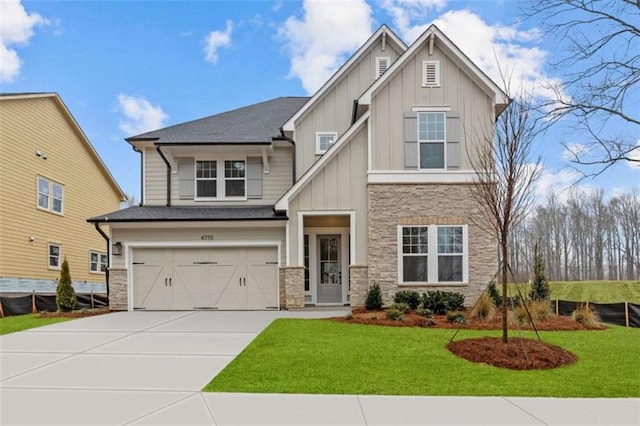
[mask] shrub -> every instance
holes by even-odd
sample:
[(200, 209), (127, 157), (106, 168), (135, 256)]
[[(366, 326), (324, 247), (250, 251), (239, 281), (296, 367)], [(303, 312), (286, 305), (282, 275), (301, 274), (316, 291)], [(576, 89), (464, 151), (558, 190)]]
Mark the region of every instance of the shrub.
[(596, 312), (591, 309), (587, 304), (581, 304), (572, 314), (572, 319), (577, 322), (581, 324), (585, 327), (591, 329), (600, 327), (600, 320)]
[(389, 319), (397, 321), (403, 321), (404, 317), (404, 314), (401, 310), (393, 308), (391, 308), (386, 311), (386, 317)]
[(421, 302), (420, 296), (418, 292), (409, 290), (404, 290), (396, 293), (394, 298), (394, 302), (399, 303), (404, 303), (408, 305), (412, 311), (418, 308)]
[(367, 310), (378, 310), (382, 308), (383, 303), (381, 290), (379, 285), (377, 282), (373, 282), (373, 283), (369, 288), (366, 295), (366, 300), (365, 305)]
[(477, 318), (481, 319), (485, 321), (491, 321), (495, 316), (497, 309), (492, 298), (489, 293), (485, 292), (481, 296), (476, 303), (469, 314), (469, 318)]
[(517, 325), (524, 325), (530, 323), (528, 314), (523, 303), (515, 305), (511, 314), (511, 318), (512, 322)]
[(378, 320), (378, 319), (377, 315), (373, 314), (375, 315), (371, 315), (370, 319), (376, 321), (374, 320)]
[(432, 318), (433, 314), (433, 313), (430, 309), (421, 307), (416, 310), (416, 313), (419, 315), (429, 319), (430, 318)]
[(553, 314), (549, 300), (545, 299), (541, 299), (539, 300), (530, 300), (528, 303), (528, 307), (533, 320), (536, 321), (542, 321), (550, 318)]
[(446, 316), (448, 322), (458, 324), (466, 324), (466, 319), (465, 315), (461, 312), (457, 311), (449, 311)]
[(410, 310), (410, 308), (408, 304), (406, 303), (395, 303), (390, 306), (390, 309), (393, 309), (398, 310), (405, 314), (409, 312)]
[(351, 312), (347, 314), (345, 318), (348, 320), (352, 320), (353, 319), (353, 315)]
[(435, 313), (435, 314), (442, 315), (449, 311), (459, 310), (464, 307), (464, 296), (460, 293), (448, 291), (428, 291), (427, 293), (423, 294), (422, 303), (423, 308), (429, 309)]
[(491, 281), (489, 284), (488, 288), (488, 292), (490, 296), (493, 300), (496, 307), (498, 307), (502, 305), (502, 296), (499, 294), (495, 281)]
[(61, 272), (56, 291), (56, 303), (59, 311), (66, 312), (72, 311), (76, 304), (77, 299), (74, 288), (73, 288), (69, 269), (69, 265), (65, 257), (61, 267)]
[(548, 282), (544, 273), (545, 269), (544, 260), (540, 252), (538, 242), (534, 246), (534, 278), (532, 284), (532, 289), (529, 295), (530, 299), (535, 300), (548, 300), (550, 296), (550, 290)]
[(431, 318), (427, 318), (426, 321), (427, 326), (434, 326), (436, 324), (435, 320), (434, 320)]

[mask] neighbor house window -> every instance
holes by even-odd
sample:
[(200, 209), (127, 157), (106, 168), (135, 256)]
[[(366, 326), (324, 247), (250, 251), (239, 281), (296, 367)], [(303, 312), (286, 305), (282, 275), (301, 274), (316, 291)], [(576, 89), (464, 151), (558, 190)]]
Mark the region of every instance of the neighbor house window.
[(38, 208), (60, 214), (63, 212), (63, 186), (60, 184), (43, 177), (39, 176), (37, 186), (38, 194), (37, 198)]
[(335, 141), (337, 137), (337, 133), (316, 133), (316, 155), (320, 155), (324, 154)]
[(60, 269), (60, 264), (61, 248), (59, 244), (49, 243), (48, 246), (48, 267), (51, 269)]
[(445, 130), (446, 114), (443, 112), (419, 112), (417, 116), (418, 128), (419, 158), (419, 169), (445, 169)]
[(436, 87), (440, 86), (440, 65), (439, 61), (423, 61), (423, 66), (422, 87)]
[(90, 254), (90, 272), (95, 273), (105, 273), (108, 263), (107, 257), (106, 253), (91, 251)]
[(217, 162), (214, 160), (208, 160), (206, 161), (196, 161), (196, 197), (201, 198), (217, 198)]
[(225, 175), (224, 179), (225, 183), (225, 197), (245, 197), (246, 179), (246, 162), (243, 160), (225, 160)]
[(398, 263), (400, 283), (410, 284), (415, 283), (459, 283), (467, 281), (466, 225), (425, 225), (423, 226), (400, 226), (398, 238), (399, 261)]

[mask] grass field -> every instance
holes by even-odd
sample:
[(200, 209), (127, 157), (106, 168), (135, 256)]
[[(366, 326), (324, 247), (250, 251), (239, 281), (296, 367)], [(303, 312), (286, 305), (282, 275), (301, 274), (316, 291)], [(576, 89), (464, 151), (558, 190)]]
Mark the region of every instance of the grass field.
[[(627, 302), (640, 304), (640, 281), (576, 281), (572, 282), (550, 282), (551, 300), (561, 300), (583, 302), (589, 301), (595, 303), (610, 303)], [(529, 285), (519, 284), (520, 291), (528, 293), (531, 290)], [(510, 289), (511, 294), (517, 293), (513, 284)]]
[[(559, 397), (640, 397), (640, 370), (637, 363), (640, 355), (640, 330), (613, 326), (603, 331), (541, 332), (542, 339), (578, 354), (578, 363), (547, 371), (513, 371), (482, 364), (475, 364), (454, 356), (444, 347), (453, 334), (453, 330), (370, 326), (315, 320), (278, 319), (274, 322), (216, 377), (205, 387), (204, 391), (229, 392), (421, 395), (534, 396)], [(500, 332), (461, 330), (456, 340), (480, 336), (499, 336)]]
[(72, 319), (63, 317), (57, 318), (41, 318), (36, 315), (28, 314), (24, 315), (11, 316), (0, 319), (0, 335), (2, 335), (14, 332), (20, 331), (52, 324)]

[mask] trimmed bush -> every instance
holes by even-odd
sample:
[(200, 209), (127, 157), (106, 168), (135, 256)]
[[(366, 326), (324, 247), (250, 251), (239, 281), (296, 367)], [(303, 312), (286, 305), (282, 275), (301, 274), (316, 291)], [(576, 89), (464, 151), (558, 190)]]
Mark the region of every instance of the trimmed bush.
[(587, 304), (581, 304), (572, 314), (572, 319), (577, 322), (581, 324), (585, 327), (590, 329), (599, 328), (600, 326), (600, 319), (595, 311), (590, 308)]
[(365, 305), (367, 310), (377, 310), (381, 309), (383, 304), (382, 295), (380, 287), (378, 283), (374, 281), (372, 285), (369, 288), (366, 295), (366, 300)]
[(404, 303), (395, 303), (390, 306), (390, 309), (395, 309), (400, 311), (405, 314), (409, 312), (410, 310), (410, 308), (408, 304)]
[(433, 313), (430, 309), (421, 307), (416, 310), (416, 312), (417, 314), (426, 318), (428, 318), (428, 319), (433, 317)]
[(495, 316), (497, 309), (492, 298), (489, 293), (485, 292), (481, 296), (476, 303), (469, 314), (469, 318), (478, 318), (485, 321), (491, 321)]
[(463, 325), (467, 323), (465, 315), (461, 312), (455, 311), (449, 311), (446, 316), (448, 322)]
[(77, 299), (74, 288), (72, 286), (72, 282), (69, 269), (69, 265), (65, 257), (61, 267), (61, 272), (56, 291), (56, 303), (59, 311), (66, 312), (72, 311), (76, 304)]
[(408, 290), (404, 290), (396, 293), (394, 298), (394, 302), (399, 303), (404, 303), (408, 305), (411, 310), (415, 310), (420, 306), (421, 300), (419, 292)]
[(422, 295), (422, 304), (423, 308), (429, 309), (437, 315), (444, 315), (446, 312), (451, 311), (460, 310), (464, 308), (464, 296), (460, 293), (448, 291), (429, 291)]
[(386, 311), (386, 317), (389, 319), (396, 321), (403, 321), (404, 317), (404, 313), (400, 310), (399, 309), (391, 308)]

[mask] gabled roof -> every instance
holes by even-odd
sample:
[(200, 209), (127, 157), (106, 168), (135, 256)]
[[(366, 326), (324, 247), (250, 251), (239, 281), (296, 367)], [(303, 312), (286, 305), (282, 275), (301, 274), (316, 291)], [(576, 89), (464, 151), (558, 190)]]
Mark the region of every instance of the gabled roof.
[(270, 143), (274, 137), (280, 136), (280, 127), (310, 98), (306, 97), (281, 97), (274, 99), (233, 110), (134, 136), (125, 139), (129, 142), (144, 141), (152, 141), (159, 145), (222, 144), (237, 143), (241, 144), (262, 143)]
[(203, 221), (236, 221), (259, 220), (288, 220), (286, 216), (276, 214), (271, 206), (227, 206), (223, 207), (217, 206), (170, 206), (135, 206), (88, 219), (87, 222), (94, 223), (154, 222), (176, 221), (180, 222)]
[[(399, 72), (407, 61), (414, 57), (429, 39), (432, 35), (440, 42), (439, 46), (443, 49), (443, 51), (474, 79), (480, 87), (493, 96), (496, 105), (507, 105), (510, 101), (506, 93), (474, 63), (434, 24), (431, 24), (424, 32), (389, 68), (384, 75), (377, 80), (362, 94), (358, 100), (358, 104), (370, 104), (372, 95), (398, 72)], [(502, 111), (498, 107), (497, 112)]]
[(305, 105), (301, 108), (282, 126), (284, 131), (293, 131), (294, 127), (295, 121), (306, 113), (318, 100), (322, 98), (325, 94), (360, 58), (364, 54), (382, 37), (389, 37), (386, 42), (395, 44), (397, 50), (404, 51), (407, 49), (407, 45), (387, 26), (383, 23), (377, 31), (372, 34), (369, 38), (332, 76), (308, 101)]
[(34, 92), (32, 93), (4, 93), (0, 94), (0, 101), (9, 100), (21, 100), (39, 98), (52, 98), (61, 110), (63, 114), (69, 121), (71, 125), (77, 133), (80, 139), (84, 144), (89, 153), (94, 159), (101, 170), (114, 190), (118, 195), (121, 201), (127, 200), (127, 197), (118, 184), (77, 122), (58, 94), (54, 92)]

